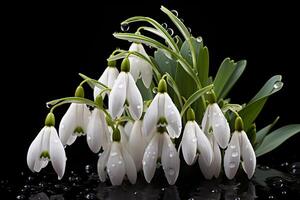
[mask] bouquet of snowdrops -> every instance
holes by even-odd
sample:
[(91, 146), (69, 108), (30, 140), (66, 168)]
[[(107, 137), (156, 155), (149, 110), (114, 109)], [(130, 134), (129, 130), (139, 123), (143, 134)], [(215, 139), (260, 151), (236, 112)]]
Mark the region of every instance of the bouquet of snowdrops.
[[(256, 132), (255, 120), (261, 111), (269, 96), (280, 90), (283, 85), (280, 75), (272, 76), (253, 98), (247, 103), (241, 104), (233, 103), (227, 95), (244, 71), (246, 66), (246, 60), (236, 61), (227, 58), (222, 62), (216, 75), (212, 76), (209, 72), (209, 52), (201, 37), (193, 37), (190, 31), (178, 17), (176, 11), (171, 11), (162, 6), (161, 9), (175, 25), (180, 35), (175, 35), (173, 30), (149, 17), (133, 17), (122, 22), (121, 27), (126, 32), (130, 23), (144, 22), (152, 26), (140, 26), (135, 33), (113, 33), (114, 37), (131, 42), (129, 50), (116, 49), (108, 59), (108, 65), (98, 81), (80, 73), (83, 80), (76, 89), (74, 97), (67, 97), (51, 101), (46, 104), (50, 111), (45, 120), (45, 125), (29, 147), (27, 161), (29, 168), (34, 172), (38, 172), (51, 161), (53, 167), (60, 180), (64, 175), (66, 163), (66, 156), (64, 148), (73, 144), (78, 136), (86, 136), (87, 143), (92, 152), (100, 154), (97, 167), (100, 180), (105, 181), (108, 177), (113, 185), (121, 185), (125, 176), (133, 185), (136, 181), (138, 172), (141, 171), (147, 182), (151, 182), (158, 165), (162, 167), (169, 184), (175, 184), (180, 171), (180, 151), (186, 164), (191, 165), (198, 163), (203, 176), (207, 179), (217, 178), (223, 169), (228, 179), (233, 179), (239, 169), (240, 163), (249, 180), (253, 175), (256, 167), (256, 158), (273, 150), (287, 139), (300, 131), (300, 124), (288, 125), (271, 132), (278, 119)], [(58, 132), (55, 127), (54, 110), (63, 104), (71, 104), (60, 122)], [(94, 100), (85, 98), (84, 89), (85, 84), (91, 86), (94, 92)], [(155, 49), (154, 56), (150, 55), (144, 50), (144, 45)], [(146, 35), (155, 36), (159, 41)]]

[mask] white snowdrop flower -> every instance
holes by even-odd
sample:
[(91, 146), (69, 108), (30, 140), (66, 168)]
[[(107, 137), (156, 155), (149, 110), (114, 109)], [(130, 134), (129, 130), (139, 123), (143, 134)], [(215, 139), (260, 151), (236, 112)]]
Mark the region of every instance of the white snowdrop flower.
[(51, 161), (53, 167), (58, 176), (58, 179), (61, 179), (64, 175), (66, 163), (66, 155), (62, 144), (58, 136), (58, 134), (54, 126), (55, 121), (53, 113), (49, 113), (46, 118), (44, 127), (38, 134), (31, 144), (28, 150), (27, 157), (27, 164), (32, 172), (39, 172), (42, 168), (46, 167), (49, 161)]
[(124, 129), (124, 130), (126, 134), (127, 138), (131, 137), (130, 136), (131, 131), (134, 123), (132, 122), (134, 121), (129, 121), (125, 124)]
[[(141, 75), (143, 83), (147, 89), (148, 87), (149, 89), (152, 80), (153, 74), (151, 65), (148, 62), (141, 58), (135, 55), (131, 54), (130, 54), (129, 58), (130, 64), (130, 72), (136, 82), (140, 75)], [(150, 60), (150, 59), (144, 48), (142, 44), (134, 43), (132, 43), (129, 49), (129, 51), (134, 52), (132, 51), (137, 52), (141, 54), (145, 57)]]
[(121, 185), (123, 180), (126, 174), (129, 181), (133, 184), (135, 184), (137, 177), (137, 172), (134, 161), (127, 149), (125, 145), (120, 141), (122, 138), (119, 129), (115, 129), (112, 137), (113, 142), (107, 146), (109, 147), (103, 150), (105, 151), (99, 156), (97, 167), (99, 177), (102, 182), (106, 181), (107, 174), (112, 184), (113, 185)]
[(200, 169), (202, 173), (206, 179), (212, 179), (213, 177), (218, 178), (221, 170), (221, 164), (222, 160), (221, 153), (219, 146), (214, 136), (215, 135), (208, 135), (208, 138), (212, 147), (213, 152), (212, 161), (210, 164), (207, 162), (204, 156), (200, 154), (198, 158), (198, 161)]
[(87, 126), (87, 142), (90, 149), (95, 153), (99, 152), (101, 148), (101, 146), (104, 150), (106, 148), (108, 143), (108, 139), (110, 135), (106, 121), (105, 117), (105, 113), (101, 110), (97, 108), (95, 108), (92, 112), (90, 119)]
[[(67, 111), (61, 120), (59, 126), (59, 136), (61, 141), (64, 146), (73, 144), (77, 137), (77, 136), (81, 136), (86, 134), (87, 126), (89, 121), (90, 113), (91, 115), (89, 108), (84, 104), (75, 103), (71, 103), (71, 104)], [(84, 97), (84, 92), (83, 88), (80, 86), (76, 89), (75, 96), (78, 97)]]
[(202, 130), (207, 134), (213, 134), (217, 142), (221, 148), (225, 149), (228, 145), (230, 137), (230, 128), (228, 123), (224, 115), (219, 106), (216, 102), (216, 98), (213, 92), (209, 96), (209, 100), (210, 104), (208, 105), (203, 118), (202, 121)]
[(122, 63), (121, 68), (121, 72), (118, 76), (112, 88), (109, 98), (109, 111), (113, 119), (114, 119), (121, 116), (124, 110), (125, 103), (127, 100), (129, 112), (133, 119), (136, 120), (140, 119), (141, 116), (143, 111), (143, 100), (141, 95), (138, 89), (132, 76), (129, 72), (130, 66), (128, 58), (125, 58)]
[(169, 135), (164, 131), (163, 133), (159, 132), (155, 132), (151, 140), (147, 146), (144, 154), (142, 162), (144, 175), (147, 182), (150, 183), (156, 171), (158, 159), (161, 158), (161, 163), (166, 177), (169, 184), (171, 185), (175, 184), (179, 174), (180, 166), (180, 162), (179, 155), (175, 147), (175, 146), (171, 140)]
[(185, 126), (182, 139), (182, 151), (185, 162), (189, 165), (193, 164), (196, 158), (197, 152), (198, 151), (201, 155), (206, 163), (209, 165), (211, 164), (213, 156), (213, 151), (211, 147), (211, 145), (208, 139), (199, 126), (195, 120), (195, 115), (193, 109), (190, 108), (187, 113), (187, 119), (188, 121)]
[[(108, 63), (108, 67), (105, 69), (103, 73), (100, 77), (98, 81), (99, 82), (105, 85), (109, 88), (112, 88), (114, 84), (114, 83), (117, 78), (119, 74), (119, 72), (117, 68), (116, 67), (116, 61), (109, 61)], [(102, 87), (96, 87), (95, 85), (94, 90), (94, 100), (99, 95), (104, 88)], [(106, 94), (109, 94), (109, 91), (106, 91), (102, 93), (102, 97), (103, 99)]]
[(251, 143), (248, 138), (247, 135), (243, 129), (243, 123), (241, 118), (237, 117), (235, 124), (235, 128), (236, 130), (232, 135), (231, 140), (228, 147), (225, 152), (224, 159), (224, 170), (226, 175), (228, 179), (233, 179), (238, 170), (241, 159), (242, 159), (242, 164), (243, 168), (247, 175), (249, 179), (252, 177), (255, 171), (256, 163), (256, 158), (255, 153), (251, 144)]
[(145, 136), (142, 132), (142, 121), (140, 120), (136, 120), (133, 125), (129, 138), (128, 145), (128, 149), (134, 160), (137, 170), (137, 171), (141, 170), (142, 166), (142, 161), (145, 149), (147, 144)]
[(145, 114), (143, 121), (143, 133), (147, 136), (154, 132), (158, 124), (159, 126), (162, 122), (166, 124), (166, 128), (171, 138), (178, 138), (180, 135), (182, 127), (181, 118), (180, 114), (178, 110), (170, 97), (167, 92), (167, 85), (165, 81), (166, 80), (161, 79), (158, 86), (158, 92), (151, 103)]

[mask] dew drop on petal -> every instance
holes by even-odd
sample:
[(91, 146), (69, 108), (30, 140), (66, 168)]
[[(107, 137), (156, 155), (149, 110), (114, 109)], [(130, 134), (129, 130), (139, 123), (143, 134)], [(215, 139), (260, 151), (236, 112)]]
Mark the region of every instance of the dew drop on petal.
[(235, 149), (236, 147), (236, 145), (230, 145), (231, 150), (232, 149)]
[(236, 166), (234, 162), (230, 162), (229, 164), (229, 168), (235, 168), (235, 166)]
[(87, 136), (87, 140), (91, 140), (91, 137), (89, 136)]
[(137, 108), (138, 109), (140, 110), (141, 109), (141, 105), (138, 105)]
[(120, 161), (118, 161), (118, 164), (121, 165), (123, 163), (120, 159)]
[(173, 156), (172, 152), (171, 154), (170, 152), (169, 157), (172, 158)]
[(112, 152), (111, 155), (112, 156), (116, 156), (119, 155), (115, 152)]
[(219, 127), (221, 125), (219, 124), (215, 124), (215, 127)]
[(198, 139), (194, 138), (192, 140), (193, 143), (197, 142), (197, 140)]
[(238, 156), (238, 152), (236, 151), (231, 153), (233, 154), (231, 156), (233, 157), (237, 157)]
[(171, 176), (173, 176), (175, 174), (175, 170), (171, 168), (168, 170), (168, 174)]
[(110, 165), (113, 167), (115, 167), (115, 164)]
[(146, 165), (146, 161), (144, 161), (141, 163), (145, 166)]
[(62, 123), (61, 128), (64, 129), (65, 127), (64, 123), (63, 125)]
[(124, 87), (123, 84), (121, 84), (117, 86), (119, 87), (117, 88), (122, 89)]

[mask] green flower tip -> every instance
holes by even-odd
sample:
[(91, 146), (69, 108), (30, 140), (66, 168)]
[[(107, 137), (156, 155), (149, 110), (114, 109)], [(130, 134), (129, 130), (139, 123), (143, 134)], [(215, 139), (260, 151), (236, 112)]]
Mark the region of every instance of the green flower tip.
[(81, 85), (77, 87), (75, 93), (75, 97), (79, 97), (83, 98), (84, 96), (84, 90), (82, 86)]
[(48, 127), (53, 126), (55, 125), (55, 117), (53, 113), (52, 112), (48, 113), (48, 115), (46, 117), (45, 122), (45, 126), (50, 126)]
[(241, 117), (237, 117), (235, 120), (235, 130), (239, 131), (239, 132), (243, 130), (244, 130), (244, 126), (243, 121)]
[(130, 70), (130, 63), (128, 57), (127, 57), (125, 58), (124, 58), (121, 64), (121, 71), (125, 72), (129, 72)]
[(111, 60), (107, 62), (108, 67), (116, 67), (116, 61), (115, 60), (111, 61)]
[(209, 91), (211, 92), (207, 92), (207, 98), (209, 103), (212, 104), (217, 102), (217, 98), (214, 92), (215, 91)]
[(158, 87), (158, 92), (161, 93), (167, 92), (167, 84), (165, 80), (163, 79), (162, 78), (159, 82)]
[(96, 104), (99, 105), (100, 108), (103, 108), (103, 100), (102, 95), (99, 94), (96, 98), (95, 101)]
[(115, 128), (113, 132), (113, 136), (112, 134), (113, 140), (115, 142), (120, 142), (121, 138), (121, 136), (120, 132), (118, 128)]
[(195, 114), (193, 109), (191, 108), (189, 108), (187, 112), (187, 120), (190, 121), (194, 121), (195, 119)]

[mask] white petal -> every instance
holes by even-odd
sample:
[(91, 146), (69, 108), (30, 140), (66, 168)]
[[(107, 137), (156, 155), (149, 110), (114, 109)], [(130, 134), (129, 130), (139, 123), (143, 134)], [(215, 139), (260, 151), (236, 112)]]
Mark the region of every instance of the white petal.
[(197, 141), (194, 124), (192, 121), (188, 121), (185, 126), (182, 139), (182, 151), (185, 162), (189, 165), (191, 165), (193, 164), (196, 157), (197, 149)]
[(169, 134), (171, 138), (178, 138), (180, 135), (182, 126), (181, 121), (181, 117), (179, 112), (177, 108), (170, 97), (167, 93), (164, 93), (165, 99), (165, 117), (167, 121), (167, 129)]
[(90, 149), (95, 153), (99, 152), (100, 148), (105, 144), (107, 143), (107, 139), (106, 132), (108, 128), (107, 129), (107, 125), (104, 120), (105, 120), (104, 112), (98, 109), (94, 109), (92, 113), (92, 115), (87, 128), (87, 142)]
[(206, 163), (211, 164), (213, 157), (213, 151), (211, 145), (211, 144), (206, 136), (200, 128), (198, 124), (195, 122), (194, 121), (195, 126), (197, 141), (197, 146), (199, 151)]
[[(102, 74), (99, 79), (98, 82), (103, 83), (105, 85), (109, 84), (108, 83), (108, 71), (109, 67), (107, 67)], [(99, 88), (100, 87), (94, 87), (94, 94), (93, 92), (94, 96), (94, 99), (96, 99), (96, 98), (100, 93), (103, 89), (103, 87)], [(102, 96), (104, 97), (104, 93)]]
[(110, 88), (112, 88), (119, 74), (119, 72), (117, 68), (115, 67), (108, 67), (108, 75), (107, 86)]
[(175, 184), (176, 181), (178, 177), (180, 168), (180, 162), (179, 155), (174, 145), (171, 140), (169, 135), (166, 133), (164, 133), (164, 138), (162, 152), (161, 161), (165, 175), (169, 184), (171, 185)]
[(108, 148), (104, 150), (104, 151), (100, 156), (99, 154), (99, 158), (97, 164), (97, 170), (100, 180), (100, 181), (104, 182), (106, 179), (106, 172), (105, 170), (108, 159), (110, 152), (110, 146), (108, 146)]
[[(128, 58), (130, 63), (130, 72), (133, 77), (134, 81), (136, 82), (139, 77), (141, 69), (140, 67), (140, 63), (141, 59), (140, 58), (136, 56), (131, 54)], [(139, 48), (138, 49), (138, 44), (134, 43), (132, 43), (129, 49), (129, 51), (133, 51), (138, 52)]]
[(121, 137), (121, 141), (122, 145), (126, 146), (127, 148), (128, 144), (128, 139), (126, 135), (124, 127), (119, 125), (118, 128), (120, 132)]
[(112, 185), (120, 185), (122, 182), (125, 175), (125, 169), (124, 160), (121, 153), (120, 148), (120, 143), (116, 142), (113, 142), (111, 147), (111, 151), (108, 159), (107, 166), (107, 171)]
[(142, 161), (144, 153), (146, 147), (146, 143), (144, 138), (142, 134), (142, 121), (138, 120), (134, 122), (131, 134), (130, 135), (128, 144), (129, 148), (129, 151), (132, 156), (133, 160), (134, 160), (137, 171), (139, 171), (142, 167)]
[(256, 158), (255, 153), (251, 144), (245, 132), (243, 131), (242, 130), (241, 135), (241, 155), (243, 162), (243, 168), (247, 175), (249, 179), (252, 177), (255, 171), (256, 163)]
[(150, 183), (155, 173), (157, 160), (159, 152), (159, 147), (158, 149), (160, 135), (159, 134), (155, 134), (148, 145), (145, 151), (142, 162), (143, 167), (143, 171), (145, 178), (148, 183)]
[(217, 142), (215, 138), (213, 137), (212, 136), (213, 140), (211, 143), (213, 143), (213, 147), (212, 145), (213, 151), (213, 160), (211, 165), (214, 170), (213, 173), (215, 178), (218, 178), (221, 171), (222, 159), (221, 155), (221, 151)]
[(239, 135), (240, 133), (236, 131), (233, 134), (230, 142), (227, 149), (226, 149), (224, 157), (224, 170), (226, 175), (228, 179), (233, 179), (239, 167), (240, 159), (240, 152)]
[[(72, 103), (65, 114), (62, 118), (59, 125), (59, 136), (61, 141), (63, 145), (66, 145), (69, 139), (72, 135), (73, 134), (76, 127), (76, 122), (75, 118), (76, 112), (76, 104), (74, 103)], [(73, 143), (69, 143), (70, 146)]]
[(63, 176), (65, 171), (66, 161), (66, 156), (64, 148), (58, 136), (56, 129), (53, 127), (51, 127), (50, 140), (50, 152), (49, 150), (50, 157), (52, 164), (53, 167), (58, 176), (58, 179), (61, 179)]
[(68, 145), (72, 145), (75, 141), (77, 137), (76, 135), (72, 134), (69, 138), (66, 144)]
[(34, 167), (36, 160), (40, 159), (41, 150), (42, 142), (42, 138), (46, 127), (45, 127), (41, 129), (41, 130), (36, 137), (32, 142), (28, 150), (27, 157), (27, 164), (30, 170), (33, 172), (35, 171), (34, 168)]
[(202, 120), (201, 127), (204, 132), (204, 133), (208, 134), (209, 132), (209, 121), (210, 123), (209, 114), (211, 106), (210, 103), (207, 107)]
[(134, 161), (132, 157), (128, 152), (125, 146), (123, 146), (122, 149), (123, 161), (124, 159), (126, 172), (127, 177), (132, 184), (135, 184), (136, 182), (137, 176), (137, 172), (136, 167)]
[(213, 103), (215, 104), (212, 104), (210, 116), (212, 118), (211, 120), (211, 124), (215, 138), (217, 141), (220, 147), (224, 149), (225, 148), (229, 145), (228, 144), (230, 137), (230, 130), (229, 125), (224, 115), (219, 107), (217, 103)]
[(131, 131), (133, 126), (133, 122), (132, 121), (128, 121), (125, 125), (124, 128), (127, 138), (131, 137), (130, 136)]
[(128, 108), (130, 113), (134, 120), (136, 120), (140, 119), (141, 116), (143, 111), (143, 100), (139, 90), (138, 89), (130, 73), (128, 73), (128, 77), (127, 94), (127, 98), (129, 106)]
[(114, 85), (110, 93), (109, 98), (109, 111), (113, 119), (117, 118), (118, 117), (123, 113), (125, 100), (126, 100), (126, 93), (128, 77), (126, 73), (125, 72), (121, 72), (116, 80)]
[[(140, 70), (142, 78), (142, 80), (146, 88), (149, 88), (152, 80), (153, 74), (152, 70), (152, 66), (149, 63), (142, 59), (140, 59), (139, 66), (141, 70)], [(138, 52), (143, 55), (147, 58), (149, 59), (149, 57), (144, 48), (142, 44), (137, 44), (138, 46)]]
[(160, 94), (158, 93), (154, 98), (146, 112), (143, 119), (143, 135), (144, 133), (146, 137), (150, 135), (156, 128), (157, 123), (159, 118), (158, 117), (158, 102)]
[(81, 135), (85, 135), (86, 133), (87, 128), (88, 124), (91, 114), (91, 113), (87, 105), (83, 104), (76, 104), (77, 109), (76, 112), (76, 128), (79, 127), (81, 127), (83, 129), (83, 133), (79, 133), (79, 137)]

